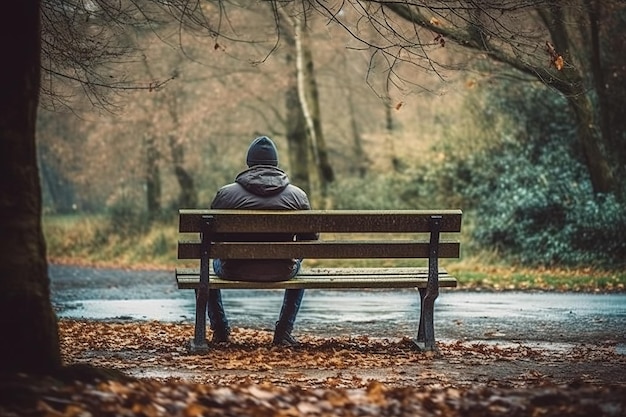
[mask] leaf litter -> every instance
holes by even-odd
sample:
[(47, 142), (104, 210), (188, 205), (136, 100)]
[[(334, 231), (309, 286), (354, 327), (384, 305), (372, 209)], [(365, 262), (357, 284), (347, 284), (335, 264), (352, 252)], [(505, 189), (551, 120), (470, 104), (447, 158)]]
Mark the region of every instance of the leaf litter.
[(410, 339), (380, 339), (363, 336), (326, 339), (298, 334), (301, 345), (293, 349), (271, 346), (271, 331), (233, 328), (230, 343), (211, 345), (207, 354), (190, 354), (185, 347), (193, 334), (193, 325), (182, 323), (146, 322), (107, 322), (63, 319), (58, 323), (63, 358), (67, 369), (86, 367), (113, 371), (65, 378), (39, 378), (23, 374), (0, 380), (0, 416), (147, 416), (455, 416), (626, 416), (626, 358), (616, 352), (614, 345), (576, 346), (565, 353), (521, 345), (500, 345), (459, 341), (438, 344), (438, 353), (414, 352)]

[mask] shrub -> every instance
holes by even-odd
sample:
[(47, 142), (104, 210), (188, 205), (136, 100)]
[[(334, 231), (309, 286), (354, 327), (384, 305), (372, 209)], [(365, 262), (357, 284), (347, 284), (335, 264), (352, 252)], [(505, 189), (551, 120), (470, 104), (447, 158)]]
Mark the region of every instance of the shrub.
[[(508, 120), (504, 122), (491, 119), (490, 123), (499, 127), (490, 142), (480, 138), (484, 146), (472, 153), (459, 152), (449, 143), (441, 147), (447, 158), (443, 164), (421, 169), (416, 173), (412, 192), (404, 194), (415, 196), (425, 192), (432, 193), (438, 190), (449, 201), (459, 201), (461, 206), (475, 215), (474, 240), (483, 246), (496, 249), (512, 258), (531, 265), (590, 265), (616, 267), (624, 265), (626, 257), (626, 213), (614, 195), (597, 195), (593, 192), (586, 168), (580, 161), (581, 156), (576, 145), (576, 134), (565, 100), (545, 88), (530, 88), (526, 85), (504, 84), (502, 89), (493, 93), (483, 102), (502, 111)], [(473, 107), (487, 113), (487, 108)]]
[(546, 148), (539, 159), (531, 158), (529, 149), (523, 149), (519, 146), (513, 146), (508, 151), (500, 154), (485, 153), (485, 159), (498, 158), (499, 178), (481, 178), (481, 183), (468, 187), (467, 191), (475, 202), (476, 224), (474, 237), (478, 243), (495, 247), (517, 258), (525, 264), (556, 265), (572, 265), (595, 264), (602, 266), (618, 266), (626, 257), (626, 245), (621, 237), (626, 231), (626, 217), (622, 208), (613, 195), (594, 195), (589, 181), (582, 178), (584, 169), (565, 153)]

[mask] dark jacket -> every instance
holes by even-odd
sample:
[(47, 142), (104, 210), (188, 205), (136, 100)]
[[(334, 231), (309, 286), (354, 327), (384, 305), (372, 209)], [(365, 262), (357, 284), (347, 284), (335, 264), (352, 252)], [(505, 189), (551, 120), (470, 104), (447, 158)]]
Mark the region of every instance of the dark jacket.
[[(256, 165), (242, 172), (236, 177), (235, 182), (222, 187), (217, 193), (211, 205), (211, 209), (256, 209), (287, 210), (307, 210), (311, 208), (308, 198), (305, 192), (297, 186), (290, 184), (289, 179), (285, 172), (275, 166), (265, 165)], [(232, 259), (222, 261), (222, 266), (225, 273), (225, 278), (252, 281), (274, 281), (288, 279), (296, 261), (292, 259), (268, 260), (248, 260)], [(270, 241), (317, 240), (318, 235), (268, 234), (231, 234), (227, 236), (218, 236), (217, 240), (256, 241)]]

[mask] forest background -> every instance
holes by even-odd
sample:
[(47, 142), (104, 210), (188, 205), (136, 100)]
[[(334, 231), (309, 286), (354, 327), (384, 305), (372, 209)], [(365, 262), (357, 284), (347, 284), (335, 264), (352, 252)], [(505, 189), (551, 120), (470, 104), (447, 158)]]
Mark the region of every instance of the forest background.
[[(507, 267), (563, 269), (569, 277), (583, 270), (589, 285), (605, 289), (624, 288), (626, 213), (624, 208), (623, 155), (614, 152), (614, 184), (607, 188), (596, 182), (580, 137), (579, 120), (566, 96), (544, 80), (489, 59), (486, 53), (457, 46), (433, 30), (421, 29), (422, 47), (428, 50), (427, 61), (416, 61), (401, 47), (393, 57), (372, 41), (386, 36), (374, 27), (365, 30), (366, 43), (322, 14), (308, 13), (299, 25), (285, 16), (286, 27), (276, 26), (276, 10), (259, 4), (245, 6), (220, 2), (224, 23), (219, 35), (209, 36), (182, 30), (179, 22), (155, 19), (120, 36), (114, 24), (101, 27), (92, 20), (79, 25), (79, 13), (64, 38), (66, 43), (79, 42), (63, 65), (44, 48), (43, 94), (37, 122), (38, 157), (43, 189), (44, 223), (49, 259), (53, 262), (83, 262), (130, 267), (171, 267), (175, 262), (177, 209), (209, 206), (216, 191), (245, 167), (245, 153), (252, 138), (261, 135), (272, 136), (280, 150), (281, 165), (296, 184), (308, 191), (315, 209), (433, 209), (460, 208), (464, 210), (463, 259), (453, 267), (463, 271), (462, 281), (488, 281), (487, 275), (476, 271), (504, 263)], [(626, 95), (626, 63), (623, 56), (626, 9), (611, 1), (598, 17), (600, 39), (589, 46), (583, 32), (569, 31), (571, 46), (601, 57), (609, 97)], [(538, 29), (540, 16), (530, 14), (515, 23), (526, 45), (535, 46), (534, 59), (553, 70), (582, 63), (566, 61), (552, 49), (549, 34)], [(616, 143), (626, 144), (623, 122), (613, 118)], [(430, 18), (433, 27), (448, 24), (441, 15)], [(595, 113), (600, 111), (601, 95), (591, 95)], [(516, 285), (528, 282), (528, 275), (521, 274)], [(582, 24), (572, 15), (568, 24)], [(349, 21), (359, 16), (340, 16)]]

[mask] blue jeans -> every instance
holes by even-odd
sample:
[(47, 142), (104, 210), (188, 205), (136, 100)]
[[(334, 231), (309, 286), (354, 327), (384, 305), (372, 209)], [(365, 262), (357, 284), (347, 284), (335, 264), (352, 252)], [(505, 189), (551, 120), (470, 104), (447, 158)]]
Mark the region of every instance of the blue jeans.
[[(282, 305), (278, 320), (276, 323), (276, 329), (285, 332), (290, 332), (293, 328), (304, 294), (304, 289), (286, 289), (284, 295)], [(222, 301), (221, 290), (217, 289), (209, 289), (208, 314), (211, 326), (211, 329), (225, 329), (229, 327)], [(221, 278), (225, 278), (222, 264), (220, 259), (213, 259), (213, 268), (216, 275)], [(300, 270), (302, 260), (299, 259), (295, 262), (293, 270), (289, 277), (292, 278), (296, 276)]]

